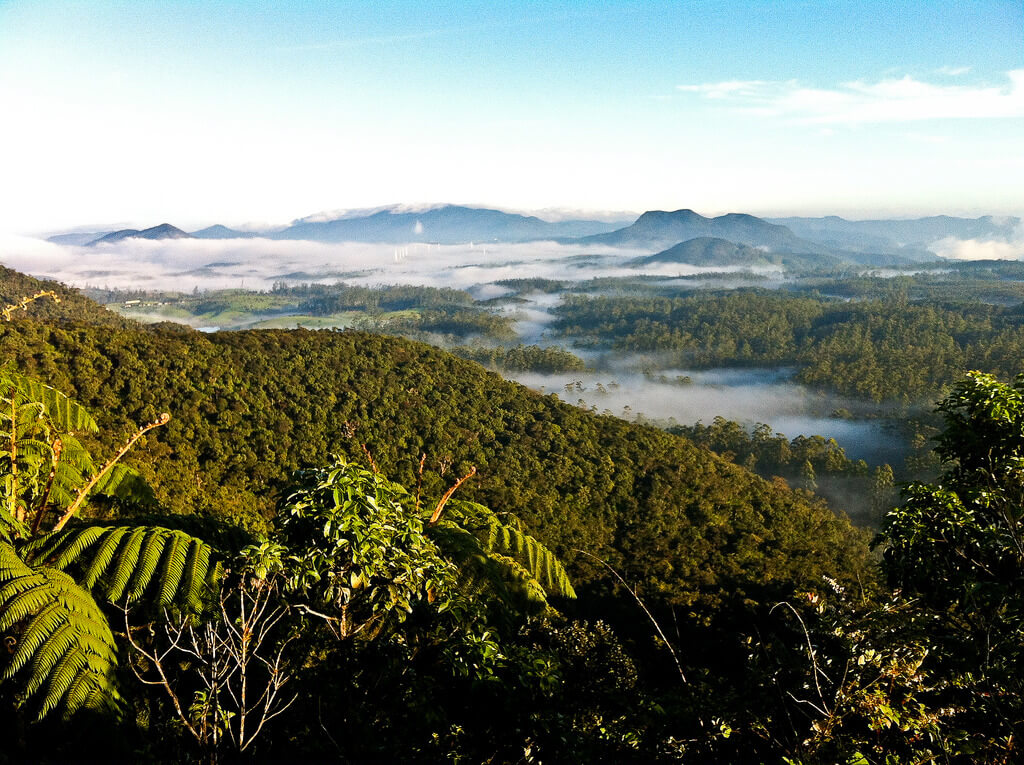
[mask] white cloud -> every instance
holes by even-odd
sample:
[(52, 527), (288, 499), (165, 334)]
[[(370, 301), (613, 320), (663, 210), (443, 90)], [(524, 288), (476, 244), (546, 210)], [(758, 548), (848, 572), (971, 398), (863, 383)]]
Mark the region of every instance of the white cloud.
[(1024, 258), (1024, 240), (1013, 241), (995, 240), (980, 240), (976, 239), (964, 240), (947, 237), (931, 244), (930, 249), (942, 257), (960, 260), (1011, 260)]
[(936, 74), (955, 77), (956, 76), (961, 76), (970, 72), (973, 67), (967, 66), (944, 66), (934, 70)]
[(962, 85), (930, 83), (907, 75), (901, 78), (887, 78), (874, 82), (856, 80), (828, 88), (807, 87), (794, 80), (780, 81), (740, 80), (677, 86), (680, 91), (695, 94), (709, 101), (728, 104), (748, 114), (786, 119), (803, 124), (853, 124), (915, 121), (941, 119), (1024, 118), (1024, 68), (1006, 72), (1006, 82), (1000, 85)]

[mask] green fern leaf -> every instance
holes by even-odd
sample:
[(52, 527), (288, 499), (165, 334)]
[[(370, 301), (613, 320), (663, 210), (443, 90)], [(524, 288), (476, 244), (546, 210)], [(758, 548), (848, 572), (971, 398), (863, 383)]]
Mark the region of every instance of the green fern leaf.
[[(87, 589), (92, 590), (96, 587), (100, 578), (106, 571), (120, 546), (122, 538), (129, 534), (132, 529), (125, 527), (117, 527), (110, 529), (103, 527), (106, 532), (97, 546), (98, 548), (94, 556), (86, 568), (83, 584)], [(64, 534), (74, 534), (76, 529), (67, 531), (52, 535), (59, 542), (65, 539)], [(73, 561), (69, 560), (66, 566), (80, 559), (76, 557)]]
[(575, 599), (576, 595), (567, 573), (558, 558), (538, 540), (522, 531), (518, 520), (510, 516), (503, 520), (491, 509), (475, 503), (463, 501), (453, 501), (448, 508), (448, 522), (459, 525), (477, 538), (486, 552), (491, 555), (516, 561), (547, 594)]
[(206, 611), (221, 577), (221, 564), (213, 548), (205, 542), (180, 531), (158, 527), (112, 527), (96, 525), (66, 529), (30, 541), (21, 549), (26, 559), (35, 564), (43, 564), (74, 573), (86, 589), (105, 601), (121, 604), (148, 602), (161, 608), (174, 608), (197, 615)]
[(160, 589), (158, 604), (162, 609), (171, 607), (175, 600), (185, 569), (185, 556), (190, 542), (184, 534), (171, 534), (164, 549), (159, 577)]
[(151, 505), (155, 503), (156, 499), (153, 489), (137, 471), (126, 465), (117, 463), (98, 481), (93, 489), (93, 493), (102, 495), (140, 504)]
[(0, 684), (19, 683), (24, 701), (37, 706), (39, 719), (58, 709), (67, 717), (83, 708), (116, 711), (120, 701), (114, 682), (116, 655), (113, 636), (105, 617), (95, 601), (65, 573), (49, 567), (33, 568), (26, 564), (10, 544), (0, 544), (0, 629), (12, 642), (14, 651), (2, 664)]
[(138, 559), (133, 571), (126, 602), (133, 602), (139, 600), (145, 592), (161, 561), (161, 554), (167, 541), (167, 535), (159, 533), (146, 533), (139, 551)]
[(9, 400), (13, 397), (19, 404), (27, 402), (41, 404), (45, 407), (46, 415), (56, 429), (63, 433), (86, 432), (98, 432), (98, 427), (95, 421), (85, 408), (54, 388), (10, 370), (5, 370), (0, 382), (4, 390), (2, 395)]
[(136, 527), (124, 538), (118, 548), (113, 561), (113, 569), (109, 575), (109, 582), (104, 592), (105, 598), (114, 603), (120, 603), (139, 561), (139, 556), (147, 530), (143, 527)]

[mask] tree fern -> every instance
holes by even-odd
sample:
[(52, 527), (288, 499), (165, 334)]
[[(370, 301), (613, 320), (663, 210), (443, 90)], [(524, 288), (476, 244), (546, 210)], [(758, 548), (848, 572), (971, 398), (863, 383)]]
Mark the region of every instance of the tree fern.
[[(154, 501), (153, 492), (137, 472), (117, 462), (127, 448), (121, 450), (112, 462), (98, 468), (75, 434), (97, 431), (96, 422), (84, 407), (53, 388), (8, 369), (0, 369), (0, 472), (7, 478), (3, 488), (7, 525), (30, 523), (34, 534), (47, 510), (66, 508), (70, 509), (58, 516), (57, 525), (63, 525), (89, 494), (100, 494), (145, 504)], [(167, 421), (162, 418), (140, 430), (133, 438)], [(7, 535), (25, 536), (19, 528), (9, 529)]]
[(56, 709), (69, 716), (82, 709), (117, 710), (120, 699), (114, 684), (115, 649), (113, 636), (104, 615), (90, 595), (65, 573), (49, 567), (35, 568), (25, 564), (11, 545), (0, 543), (0, 630), (10, 654), (1, 662), (0, 685), (17, 682), (23, 701), (35, 704), (40, 719)]
[[(148, 526), (126, 527), (90, 526), (64, 529), (90, 496), (98, 493), (138, 502), (152, 500), (152, 491), (136, 472), (118, 462), (146, 432), (169, 421), (166, 414), (138, 429), (109, 461), (98, 468), (75, 434), (97, 431), (97, 424), (83, 407), (49, 386), (0, 367), (0, 633), (9, 655), (0, 654), (0, 690), (13, 690), (21, 702), (36, 705), (40, 719), (56, 709), (68, 716), (82, 709), (104, 710), (117, 709), (119, 698), (113, 684), (115, 654), (113, 636), (95, 597), (124, 607), (142, 602), (160, 617), (167, 611), (196, 618), (207, 611), (221, 579), (221, 564), (209, 545), (180, 531)], [(38, 536), (40, 528), (51, 528), (51, 533)]]
[(159, 527), (113, 527), (97, 525), (67, 529), (36, 538), (20, 550), (29, 562), (45, 564), (78, 575), (83, 585), (97, 597), (116, 604), (127, 605), (144, 601), (162, 609), (174, 609), (195, 615), (205, 611), (222, 575), (222, 565), (210, 545), (183, 532)]

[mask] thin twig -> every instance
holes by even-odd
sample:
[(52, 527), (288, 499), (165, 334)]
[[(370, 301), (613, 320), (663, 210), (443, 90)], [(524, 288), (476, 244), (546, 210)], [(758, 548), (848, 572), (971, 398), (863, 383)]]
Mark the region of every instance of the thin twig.
[[(802, 617), (798, 611), (789, 602), (779, 602), (768, 611), (771, 613), (780, 606), (784, 606), (790, 609), (799, 621), (805, 636), (809, 654), (812, 664), (813, 675), (816, 689), (822, 704), (827, 711), (829, 706), (824, 697), (819, 680), (819, 673), (831, 682), (830, 678), (818, 667), (816, 656), (811, 639), (810, 634)], [(830, 710), (827, 714), (831, 714)]]

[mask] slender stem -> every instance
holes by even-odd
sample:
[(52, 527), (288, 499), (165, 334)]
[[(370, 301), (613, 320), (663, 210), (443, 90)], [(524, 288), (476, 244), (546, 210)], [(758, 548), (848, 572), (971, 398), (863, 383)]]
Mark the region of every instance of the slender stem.
[(52, 447), (53, 453), (51, 467), (47, 480), (45, 488), (38, 506), (36, 512), (32, 525), (30, 535), (34, 537), (37, 533), (42, 520), (45, 514), (47, 504), (53, 485), (63, 447), (63, 442), (60, 438), (56, 438), (53, 443)]
[(79, 492), (75, 500), (64, 513), (51, 531), (60, 531), (75, 514), (100, 479), (110, 471), (113, 467), (132, 447), (141, 437), (151, 430), (167, 423), (170, 419), (169, 413), (162, 413), (158, 419), (140, 428), (117, 453)]
[(12, 388), (11, 395), (11, 421), (10, 444), (11, 475), (13, 479), (14, 486), (11, 494), (14, 504), (14, 511), (13, 515), (18, 522), (24, 522), (24, 511), (18, 506), (18, 468), (17, 457), (18, 435), (17, 400), (17, 396)]
[(444, 507), (447, 502), (454, 493), (463, 483), (476, 474), (476, 468), (474, 465), (468, 473), (458, 480), (444, 495), (438, 503), (433, 512), (427, 524), (432, 525), (436, 523), (440, 518)]

